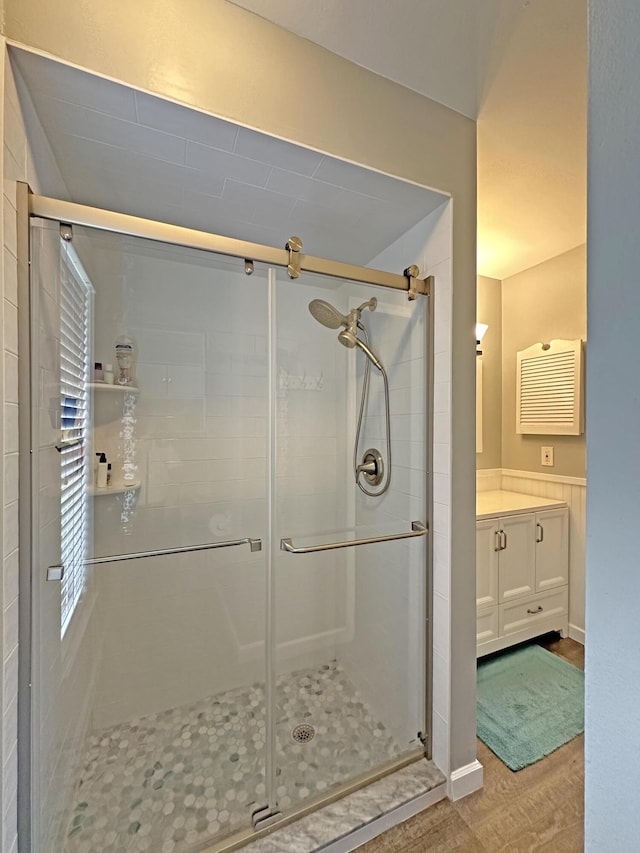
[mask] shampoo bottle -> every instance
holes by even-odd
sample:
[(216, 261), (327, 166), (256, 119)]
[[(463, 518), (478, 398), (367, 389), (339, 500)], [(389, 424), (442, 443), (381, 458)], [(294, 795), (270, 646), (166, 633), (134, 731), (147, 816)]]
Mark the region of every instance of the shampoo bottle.
[(134, 344), (132, 339), (126, 335), (122, 335), (116, 339), (115, 346), (115, 351), (117, 366), (117, 371), (116, 382), (121, 385), (128, 385), (133, 383), (133, 370)]

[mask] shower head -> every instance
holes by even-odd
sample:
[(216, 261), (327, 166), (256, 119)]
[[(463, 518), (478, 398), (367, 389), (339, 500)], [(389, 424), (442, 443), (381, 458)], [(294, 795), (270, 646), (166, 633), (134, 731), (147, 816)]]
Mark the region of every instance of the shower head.
[(379, 371), (384, 372), (384, 367), (377, 355), (373, 352), (369, 346), (348, 329), (344, 329), (338, 334), (338, 341), (348, 348), (353, 348), (357, 347), (361, 349)]
[(314, 299), (309, 304), (309, 310), (314, 319), (322, 325), (331, 329), (337, 329), (341, 326), (349, 326), (349, 319), (329, 303), (321, 299)]

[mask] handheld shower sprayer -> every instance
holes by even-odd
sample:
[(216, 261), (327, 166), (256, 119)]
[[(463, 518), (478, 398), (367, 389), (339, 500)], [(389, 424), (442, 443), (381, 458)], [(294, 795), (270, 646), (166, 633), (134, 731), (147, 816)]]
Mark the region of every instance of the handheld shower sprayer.
[[(350, 349), (358, 348), (365, 354), (366, 359), (357, 428), (354, 446), (353, 463), (354, 476), (358, 487), (368, 496), (379, 497), (387, 491), (390, 482), (391, 468), (390, 410), (388, 380), (383, 363), (371, 347), (367, 330), (361, 319), (361, 312), (366, 309), (373, 311), (377, 308), (377, 297), (373, 297), (350, 311), (347, 315), (341, 314), (332, 304), (320, 299), (312, 300), (309, 304), (309, 310), (316, 321), (327, 328), (336, 329), (343, 327), (338, 334), (338, 342)], [(361, 463), (358, 462), (358, 448), (364, 413), (368, 398), (371, 363), (379, 370), (383, 378), (385, 398), (387, 460), (386, 473), (382, 455), (373, 447), (364, 453)], [(361, 482), (361, 475), (369, 485), (377, 486), (385, 479), (383, 486), (378, 492), (369, 491)], [(358, 332), (362, 333), (363, 341)]]
[(352, 348), (356, 347), (360, 348), (371, 361), (378, 370), (382, 372), (384, 368), (380, 360), (370, 347), (366, 344), (355, 334), (346, 328), (338, 334), (338, 341), (348, 348)]

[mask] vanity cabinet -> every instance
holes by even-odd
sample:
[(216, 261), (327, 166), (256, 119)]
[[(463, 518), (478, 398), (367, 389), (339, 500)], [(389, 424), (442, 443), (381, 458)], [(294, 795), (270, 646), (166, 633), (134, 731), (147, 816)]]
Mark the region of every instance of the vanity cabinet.
[(476, 541), (477, 623), (477, 655), (481, 656), (552, 630), (567, 632), (568, 610), (568, 560), (569, 518), (566, 503), (501, 491), (479, 494)]

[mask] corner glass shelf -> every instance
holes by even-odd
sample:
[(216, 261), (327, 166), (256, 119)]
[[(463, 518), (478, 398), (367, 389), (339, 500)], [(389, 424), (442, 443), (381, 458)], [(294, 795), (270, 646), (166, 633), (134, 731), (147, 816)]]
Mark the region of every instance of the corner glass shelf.
[(87, 493), (91, 496), (123, 494), (130, 491), (136, 491), (140, 489), (141, 484), (141, 480), (134, 480), (127, 483), (123, 483), (107, 486), (109, 487), (99, 488), (95, 486), (90, 486)]
[(123, 385), (100, 382), (90, 382), (88, 387), (94, 390), (106, 391), (109, 393), (118, 393), (123, 394), (125, 393), (138, 394), (140, 389), (134, 385)]

